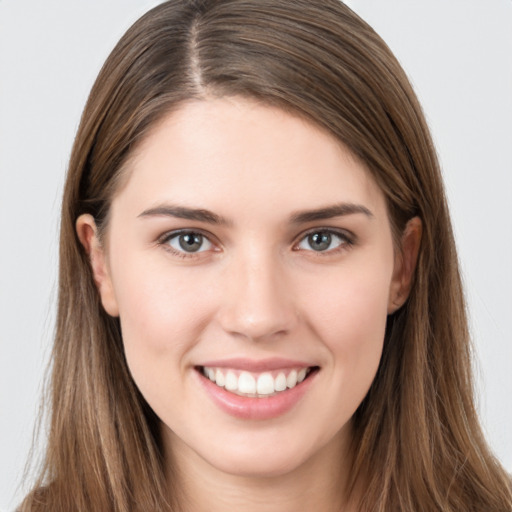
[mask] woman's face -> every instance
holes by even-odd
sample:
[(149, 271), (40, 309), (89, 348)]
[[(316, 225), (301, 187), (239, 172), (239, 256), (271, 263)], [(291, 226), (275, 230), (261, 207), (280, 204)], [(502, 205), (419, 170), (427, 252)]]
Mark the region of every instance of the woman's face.
[(104, 250), (96, 243), (92, 223), (83, 217), (77, 225), (83, 241), (88, 239), (95, 276), (107, 312), (119, 316), (128, 365), (136, 385), (162, 422), (167, 454), (232, 474), (269, 476), (287, 473), (315, 460), (341, 458), (351, 436), (350, 420), (369, 388), (379, 364), (387, 315), (392, 310), (403, 280), (400, 258), (396, 258), (383, 194), (364, 167), (330, 135), (310, 123), (274, 108), (237, 97), (187, 103), (157, 126), (139, 148), (129, 166), (129, 179), (113, 199)]

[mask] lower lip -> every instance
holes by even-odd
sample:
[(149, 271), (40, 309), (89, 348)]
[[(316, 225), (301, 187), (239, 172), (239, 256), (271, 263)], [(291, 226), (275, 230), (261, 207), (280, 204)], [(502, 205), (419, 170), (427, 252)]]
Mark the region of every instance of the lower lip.
[(318, 371), (313, 371), (304, 381), (292, 388), (272, 396), (260, 398), (240, 396), (230, 392), (218, 386), (200, 373), (196, 372), (201, 384), (215, 404), (227, 413), (235, 417), (248, 420), (266, 420), (278, 417), (285, 414), (295, 406), (301, 399), (310, 387)]

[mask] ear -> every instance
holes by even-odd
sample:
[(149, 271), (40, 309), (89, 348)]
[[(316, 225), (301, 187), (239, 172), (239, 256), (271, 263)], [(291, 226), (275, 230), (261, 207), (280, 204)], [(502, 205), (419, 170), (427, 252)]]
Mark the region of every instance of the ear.
[(95, 283), (101, 298), (102, 305), (108, 314), (115, 317), (119, 315), (119, 311), (106, 258), (105, 250), (99, 240), (96, 225), (93, 217), (88, 214), (83, 214), (77, 219), (75, 227), (79, 239), (89, 258)]
[(396, 250), (394, 269), (390, 290), (388, 305), (388, 314), (392, 314), (402, 307), (409, 295), (417, 262), (422, 233), (422, 223), (420, 217), (414, 217), (408, 221), (402, 235), (400, 247)]

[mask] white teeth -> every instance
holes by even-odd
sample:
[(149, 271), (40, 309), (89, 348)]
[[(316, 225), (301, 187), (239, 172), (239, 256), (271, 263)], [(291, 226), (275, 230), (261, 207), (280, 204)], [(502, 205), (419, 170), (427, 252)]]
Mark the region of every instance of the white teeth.
[(287, 379), (287, 387), (289, 388), (293, 388), (297, 383), (297, 372), (296, 370), (292, 370), (288, 376)]
[(225, 386), (225, 378), (223, 373), (218, 369), (217, 369), (215, 373), (215, 381), (218, 386), (223, 387)]
[(225, 388), (230, 391), (234, 391), (238, 390), (238, 380), (236, 376), (233, 372), (229, 371), (228, 371), (226, 375), (225, 384)]
[(256, 382), (254, 377), (250, 373), (246, 372), (242, 372), (239, 377), (238, 382), (238, 392), (246, 394), (256, 394)]
[(202, 372), (208, 379), (220, 387), (224, 387), (228, 391), (238, 394), (256, 397), (267, 397), (294, 387), (305, 379), (309, 372), (309, 368), (292, 369), (288, 372), (282, 371), (278, 373), (266, 372), (259, 374), (255, 374), (245, 371), (230, 370), (219, 368), (203, 367)]
[(275, 385), (274, 383), (275, 391), (284, 391), (287, 387), (287, 381), (286, 377), (284, 373), (279, 373), (275, 380)]
[(275, 388), (274, 379), (270, 373), (263, 373), (258, 377), (256, 390), (259, 395), (269, 395), (275, 392)]

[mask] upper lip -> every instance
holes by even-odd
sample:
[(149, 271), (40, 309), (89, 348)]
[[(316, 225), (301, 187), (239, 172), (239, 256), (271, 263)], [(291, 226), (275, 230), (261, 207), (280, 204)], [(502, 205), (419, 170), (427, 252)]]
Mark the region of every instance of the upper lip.
[(300, 361), (282, 358), (271, 358), (258, 360), (243, 358), (228, 358), (230, 359), (214, 360), (205, 362), (200, 365), (201, 367), (218, 368), (226, 368), (244, 370), (250, 372), (260, 372), (284, 369), (293, 369), (308, 368), (316, 365)]

